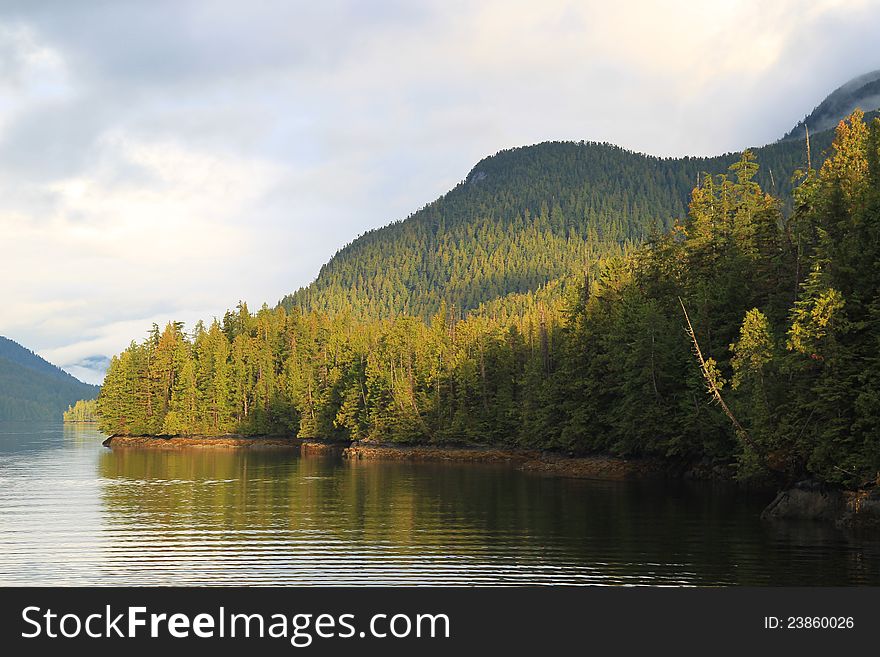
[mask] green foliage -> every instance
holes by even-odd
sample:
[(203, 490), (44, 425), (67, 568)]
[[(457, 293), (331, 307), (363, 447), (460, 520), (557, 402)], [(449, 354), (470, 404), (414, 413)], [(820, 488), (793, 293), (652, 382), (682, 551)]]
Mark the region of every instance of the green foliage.
[[(328, 265), (315, 287), (299, 292), (280, 307), (251, 314), (243, 303), (207, 328), (199, 324), (189, 336), (174, 322), (114, 357), (98, 402), (102, 429), (111, 433), (280, 433), (377, 441), (515, 445), (568, 451), (660, 456), (689, 460), (715, 456), (736, 464), (742, 477), (775, 472), (788, 479), (809, 475), (851, 484), (877, 475), (880, 462), (880, 120), (866, 127), (858, 113), (838, 129), (833, 153), (820, 169), (803, 173), (788, 216), (785, 200), (764, 192), (755, 155), (747, 150), (723, 175), (700, 175), (685, 217), (637, 248), (627, 241), (646, 236), (622, 218), (635, 207), (624, 203), (600, 220), (584, 220), (594, 197), (582, 177), (604, 165), (603, 194), (642, 169), (626, 167), (645, 160), (619, 149), (570, 144), (509, 152), (480, 164), (464, 184), (414, 218), (359, 241)], [(542, 274), (475, 293), (508, 264), (528, 261)], [(638, 185), (674, 196), (680, 170), (667, 161), (648, 160), (665, 178), (665, 186), (641, 179)], [(557, 180), (552, 157), (562, 157), (578, 175)], [(563, 234), (576, 257), (561, 256), (552, 244)], [(462, 261), (478, 267), (468, 279), (452, 276)], [(524, 261), (513, 256), (515, 243), (523, 246)], [(693, 333), (687, 332), (682, 306), (686, 307)], [(471, 222), (476, 207), (485, 220)], [(484, 238), (492, 248), (475, 250)]]
[(756, 308), (747, 312), (742, 324), (739, 339), (729, 347), (733, 353), (731, 364), (734, 373), (732, 383), (734, 389), (747, 385), (762, 381), (765, 367), (774, 358), (774, 342), (767, 317)]
[(66, 423), (86, 423), (97, 422), (97, 403), (95, 399), (89, 400), (78, 400), (73, 406), (69, 406), (67, 411), (63, 412), (63, 421)]

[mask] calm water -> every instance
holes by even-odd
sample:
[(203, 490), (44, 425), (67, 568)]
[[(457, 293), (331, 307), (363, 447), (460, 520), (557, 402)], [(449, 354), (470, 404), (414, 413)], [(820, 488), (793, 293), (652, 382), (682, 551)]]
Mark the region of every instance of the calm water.
[(721, 585), (880, 584), (880, 541), (877, 536), (849, 536), (818, 524), (766, 526), (757, 518), (767, 496), (745, 497), (717, 487), (568, 480), (525, 475), (507, 467), (379, 462), (348, 462), (326, 457), (301, 458), (291, 451), (195, 450), (172, 452), (145, 450), (110, 451), (99, 445), (104, 436), (89, 428), (0, 424), (0, 585), (416, 584), (610, 584)]

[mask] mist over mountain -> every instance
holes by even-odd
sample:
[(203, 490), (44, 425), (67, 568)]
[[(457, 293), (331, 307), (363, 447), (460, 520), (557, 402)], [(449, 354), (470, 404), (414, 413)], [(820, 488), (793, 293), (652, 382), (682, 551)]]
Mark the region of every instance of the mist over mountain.
[(838, 122), (859, 108), (868, 113), (880, 108), (880, 69), (855, 77), (831, 93), (809, 114), (785, 135), (784, 139), (799, 139), (805, 136), (805, 126), (809, 128), (811, 132), (818, 132), (834, 128)]
[(70, 405), (81, 399), (94, 399), (100, 390), (98, 386), (84, 383), (12, 340), (0, 335), (0, 420), (60, 420), (63, 412)]

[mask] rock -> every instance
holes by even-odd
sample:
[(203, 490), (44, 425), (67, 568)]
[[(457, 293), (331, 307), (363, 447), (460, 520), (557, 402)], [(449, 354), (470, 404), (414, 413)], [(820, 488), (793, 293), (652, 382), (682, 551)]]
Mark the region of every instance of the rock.
[(880, 495), (877, 488), (869, 490), (844, 491), (831, 488), (822, 482), (814, 480), (807, 480), (796, 483), (789, 489), (780, 492), (774, 500), (766, 508), (760, 517), (764, 520), (812, 520), (833, 522), (838, 528), (845, 529), (870, 528), (880, 527)]
[(838, 521), (846, 511), (847, 502), (842, 492), (835, 490), (822, 490), (823, 486), (799, 482), (795, 487), (780, 492), (777, 496), (765, 509), (760, 517), (765, 520), (815, 520)]
[(302, 441), (301, 448), (301, 456), (340, 456), (343, 452), (349, 446), (349, 442), (329, 441), (311, 439)]

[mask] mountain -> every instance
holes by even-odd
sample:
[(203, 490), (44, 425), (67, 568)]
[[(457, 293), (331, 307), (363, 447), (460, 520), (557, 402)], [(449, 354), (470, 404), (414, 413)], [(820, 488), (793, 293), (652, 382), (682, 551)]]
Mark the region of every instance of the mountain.
[[(378, 317), (411, 314), (428, 318), (445, 302), (462, 313), (505, 296), (531, 294), (555, 280), (590, 269), (601, 258), (622, 253), (686, 215), (690, 194), (700, 175), (724, 173), (741, 156), (737, 152), (714, 157), (661, 158), (630, 151), (610, 144), (589, 142), (548, 142), (499, 152), (480, 161), (454, 189), (402, 221), (365, 233), (335, 254), (311, 284), (283, 298), (279, 304), (286, 309), (314, 310)], [(765, 190), (781, 197), (786, 208), (790, 209), (793, 172), (806, 167), (806, 149), (803, 140), (785, 140), (752, 150), (761, 166), (756, 179)], [(814, 167), (818, 167), (834, 136), (827, 130), (810, 136)]]
[(880, 108), (880, 69), (855, 78), (838, 88), (824, 99), (816, 108), (785, 135), (784, 139), (799, 139), (805, 136), (805, 125), (813, 132), (818, 132), (834, 128), (841, 120), (858, 108), (867, 113)]
[(0, 335), (0, 420), (60, 420), (63, 412), (78, 400), (95, 398), (100, 390), (98, 386), (86, 384), (48, 362), (14, 341)]

